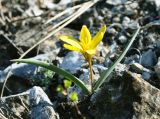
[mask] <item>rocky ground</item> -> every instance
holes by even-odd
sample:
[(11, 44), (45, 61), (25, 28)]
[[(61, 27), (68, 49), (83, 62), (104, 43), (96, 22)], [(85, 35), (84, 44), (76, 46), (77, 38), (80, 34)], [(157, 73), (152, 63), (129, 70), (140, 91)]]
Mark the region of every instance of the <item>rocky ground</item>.
[[(48, 35), (61, 26), (55, 27), (66, 18), (74, 13), (77, 9), (68, 10), (65, 14), (55, 18), (54, 16), (71, 7), (87, 2), (87, 0), (16, 0), (0, 0), (0, 11), (0, 90), (1, 94), (0, 103), (0, 118), (5, 119), (62, 119), (160, 119), (160, 0), (100, 0), (76, 19), (60, 30), (56, 32), (51, 36)], [(25, 57), (49, 62), (66, 70), (82, 80), (85, 84), (89, 84), (89, 74), (87, 64), (81, 54), (67, 50), (62, 47), (62, 42), (58, 39), (61, 34), (78, 38), (80, 29), (84, 24), (88, 26), (92, 35), (96, 33), (100, 27), (106, 24), (107, 30), (102, 42), (98, 46), (96, 55), (93, 59), (93, 63), (94, 81), (98, 80), (103, 71), (108, 69), (111, 65), (118, 57), (132, 37), (138, 26), (142, 27), (135, 41), (121, 62), (116, 67), (108, 79), (97, 92), (89, 96), (84, 96), (80, 89), (74, 84), (63, 94), (57, 92), (57, 86), (63, 85), (63, 77), (56, 74), (43, 68), (21, 63), (17, 64), (9, 61), (11, 60), (19, 58), (25, 51), (42, 39), (46, 39), (45, 41), (28, 53)], [(75, 104), (74, 102), (70, 101), (66, 94), (74, 91), (78, 92), (79, 102)]]

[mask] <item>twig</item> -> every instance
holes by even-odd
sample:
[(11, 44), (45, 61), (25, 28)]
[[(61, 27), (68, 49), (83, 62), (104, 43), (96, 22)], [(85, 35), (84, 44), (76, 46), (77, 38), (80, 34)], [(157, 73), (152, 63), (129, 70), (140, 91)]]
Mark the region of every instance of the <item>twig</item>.
[(10, 76), (11, 72), (11, 70), (10, 70), (7, 75), (4, 82), (2, 89), (0, 98), (4, 97), (3, 96), (4, 89), (7, 81)]
[(21, 103), (23, 106), (23, 108), (24, 106), (29, 113), (29, 109), (28, 108), (24, 103), (21, 97), (19, 96)]
[(51, 18), (45, 22), (45, 25), (49, 23), (58, 18), (67, 13), (71, 10), (74, 10), (81, 7), (83, 5), (78, 5), (67, 9), (62, 12)]
[(20, 96), (29, 95), (29, 91), (31, 90), (29, 90), (25, 91), (25, 92), (13, 95), (2, 97), (1, 96), (1, 100), (6, 100), (4, 99), (12, 98)]
[(23, 54), (23, 51), (18, 48), (11, 40), (11, 39), (7, 37), (9, 36), (7, 36), (3, 34), (2, 34), (5, 39), (9, 41), (8, 42), (12, 44), (13, 47), (17, 49), (20, 54)]
[(1, 119), (7, 119), (1, 112), (0, 115)]
[(42, 39), (37, 43), (30, 48), (23, 54), (21, 56), (19, 59), (21, 59), (33, 49), (38, 45), (40, 44), (53, 35), (60, 30), (66, 26), (78, 17), (82, 14), (88, 9), (93, 6), (96, 2), (99, 2), (97, 1), (93, 2), (91, 1), (89, 2), (84, 3), (80, 9), (78, 10), (76, 15), (65, 23), (58, 28), (53, 31), (47, 35), (47, 36)]

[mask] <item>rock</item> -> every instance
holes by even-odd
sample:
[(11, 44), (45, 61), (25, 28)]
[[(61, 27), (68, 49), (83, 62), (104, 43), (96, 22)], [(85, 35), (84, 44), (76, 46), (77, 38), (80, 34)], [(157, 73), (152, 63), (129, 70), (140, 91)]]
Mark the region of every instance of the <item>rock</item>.
[(159, 119), (160, 117), (160, 90), (156, 88), (141, 78), (141, 76), (135, 73), (127, 72), (125, 72), (123, 76), (121, 78), (119, 77), (113, 80), (113, 79), (108, 83), (104, 85), (94, 94), (92, 95), (91, 100), (92, 104), (91, 109), (93, 115), (96, 119), (100, 118), (101, 119)]
[(151, 77), (152, 76), (151, 73), (147, 72), (143, 72), (142, 74), (142, 78), (145, 80), (149, 80)]
[(127, 41), (127, 40), (126, 36), (122, 35), (120, 36), (119, 36), (118, 40), (121, 44), (125, 44)]
[(121, 17), (117, 16), (113, 18), (112, 21), (114, 23), (119, 23), (120, 22), (120, 18)]
[(100, 43), (97, 47), (97, 54), (98, 54), (102, 57), (106, 57), (106, 55), (110, 52), (110, 48), (109, 47), (105, 47), (101, 41)]
[(105, 58), (104, 65), (104, 66), (108, 68), (108, 67), (112, 65), (113, 62), (108, 58)]
[(145, 67), (153, 67), (157, 62), (157, 57), (155, 53), (155, 52), (150, 49), (146, 51), (142, 54), (141, 61), (141, 65)]
[(144, 68), (143, 66), (138, 63), (134, 63), (130, 65), (130, 70), (136, 73), (142, 73)]
[[(95, 64), (97, 65), (93, 65), (93, 73), (94, 71), (93, 76), (93, 83), (99, 79), (100, 75), (103, 71), (107, 69), (107, 68), (102, 65)], [(88, 86), (88, 88), (91, 88), (91, 83), (89, 78), (90, 74), (89, 76), (89, 70), (87, 69), (82, 69), (81, 71), (82, 73), (79, 78), (81, 80), (85, 83), (84, 84)], [(83, 97), (85, 96), (81, 89), (79, 88), (75, 85), (71, 87), (68, 89), (68, 94), (73, 93), (71, 92), (76, 91), (77, 92), (79, 101), (85, 98)]]
[(158, 11), (160, 7), (160, 1), (158, 0), (154, 0), (157, 8)]
[(124, 17), (122, 23), (123, 26), (126, 27), (127, 27), (130, 22), (131, 21), (129, 17)]
[(137, 54), (133, 55), (132, 55), (128, 57), (125, 57), (124, 64), (132, 64), (136, 62), (139, 62), (140, 60), (140, 56)]
[(40, 87), (34, 86), (30, 91), (29, 97), (31, 108), (31, 119), (59, 119), (59, 115), (54, 111), (53, 105), (46, 94), (45, 93)]
[(27, 92), (22, 92), (26, 94), (22, 94), (21, 96), (16, 96), (12, 95), (0, 98), (0, 104), (1, 112), (4, 114), (1, 116), (5, 116), (6, 118), (0, 116), (0, 119), (7, 119), (11, 117), (17, 119), (15, 118), (19, 118), (21, 117), (22, 119), (27, 118), (25, 119), (29, 118), (28, 119), (30, 118), (28, 107), (29, 109), (29, 99), (28, 92), (26, 93)]
[(134, 63), (130, 65), (130, 71), (137, 73), (142, 74), (142, 78), (145, 80), (149, 80), (153, 74), (154, 72), (144, 67), (138, 63)]
[(157, 75), (160, 80), (160, 58), (159, 56), (158, 61), (155, 67), (154, 68)]
[(140, 73), (145, 72), (153, 73), (154, 72), (142, 66), (142, 65), (138, 63), (134, 63), (130, 65), (130, 70), (136, 73)]
[(128, 69), (127, 65), (119, 63), (118, 63), (114, 70), (115, 70), (116, 74), (116, 75), (121, 76), (123, 75), (123, 72), (128, 70)]
[(77, 73), (78, 69), (79, 71), (82, 65), (85, 61), (84, 58), (80, 53), (73, 51), (74, 52), (69, 52), (64, 58), (62, 64), (60, 64), (60, 68), (61, 68), (70, 72), (73, 74)]
[[(39, 72), (43, 70), (45, 68), (37, 68), (37, 66), (29, 64), (23, 63), (18, 63), (20, 64), (15, 63), (9, 66), (5, 69), (2, 71), (0, 71), (0, 82), (3, 83), (8, 73), (11, 71), (11, 75), (10, 76), (14, 75), (15, 76), (23, 78), (29, 79), (33, 78), (36, 74), (36, 71), (40, 71)], [(33, 59), (43, 61), (52, 61), (54, 57), (57, 53), (57, 50), (54, 51), (47, 54), (41, 54), (34, 57), (28, 59)]]
[(108, 27), (107, 28), (107, 32), (111, 34), (115, 34), (113, 35), (117, 34), (117, 32), (114, 28)]
[(123, 4), (127, 2), (127, 0), (108, 0), (105, 2), (112, 5), (116, 5)]
[(130, 20), (130, 18), (128, 17), (124, 17), (122, 22), (122, 26), (126, 29), (128, 28), (133, 29), (137, 29), (139, 26), (138, 22), (134, 21), (135, 20)]

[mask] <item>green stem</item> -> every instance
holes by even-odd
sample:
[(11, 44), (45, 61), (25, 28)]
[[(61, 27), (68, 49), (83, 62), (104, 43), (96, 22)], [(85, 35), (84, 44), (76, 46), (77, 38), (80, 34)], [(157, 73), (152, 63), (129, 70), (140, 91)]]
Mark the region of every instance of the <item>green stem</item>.
[(88, 63), (89, 61), (89, 65), (90, 77), (91, 87), (91, 91), (93, 94), (93, 77), (92, 64), (92, 58), (89, 58)]

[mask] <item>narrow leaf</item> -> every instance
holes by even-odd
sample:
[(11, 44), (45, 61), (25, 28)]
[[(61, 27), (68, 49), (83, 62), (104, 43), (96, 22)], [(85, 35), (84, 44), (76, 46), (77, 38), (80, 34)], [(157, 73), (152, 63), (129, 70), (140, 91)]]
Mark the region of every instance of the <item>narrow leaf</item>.
[(38, 66), (43, 67), (54, 72), (59, 74), (60, 75), (61, 75), (70, 80), (79, 86), (85, 94), (88, 94), (86, 95), (90, 94), (90, 91), (89, 90), (82, 81), (68, 72), (62, 69), (57, 67), (52, 64), (47, 63), (43, 61), (36, 60), (30, 59), (15, 59), (17, 60), (12, 60), (10, 61), (17, 62), (32, 64)]
[(140, 30), (140, 26), (136, 31), (132, 38), (129, 42), (124, 50), (118, 58), (112, 65), (108, 70), (104, 71), (96, 83), (94, 87), (94, 91), (95, 91), (102, 85), (104, 81), (108, 79), (108, 77), (112, 72), (116, 66), (124, 57), (129, 49), (133, 43), (138, 34)]

